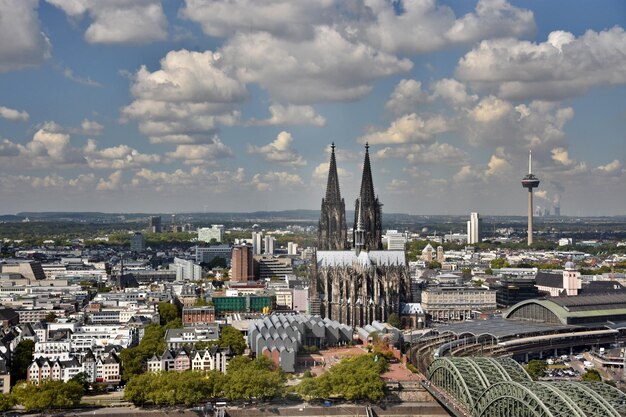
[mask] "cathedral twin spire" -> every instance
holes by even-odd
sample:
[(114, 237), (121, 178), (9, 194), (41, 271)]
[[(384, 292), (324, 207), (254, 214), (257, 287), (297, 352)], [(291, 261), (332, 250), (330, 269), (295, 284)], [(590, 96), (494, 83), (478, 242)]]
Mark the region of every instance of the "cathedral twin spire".
[[(356, 250), (382, 250), (382, 231), (381, 210), (382, 206), (375, 195), (374, 191), (369, 153), (369, 145), (366, 144), (360, 193), (355, 203), (355, 214), (353, 232), (353, 242)], [(331, 155), (326, 193), (326, 197), (322, 201), (322, 206), (318, 232), (318, 250), (342, 250), (347, 249), (347, 227), (345, 219), (345, 204), (340, 193), (335, 154), (335, 147), (334, 142), (331, 146)]]
[(335, 157), (335, 146), (333, 142), (331, 146), (331, 155), (326, 193), (325, 197), (322, 201), (320, 219), (318, 227), (318, 250), (343, 250), (347, 248), (347, 229), (345, 211), (345, 202), (341, 197)]

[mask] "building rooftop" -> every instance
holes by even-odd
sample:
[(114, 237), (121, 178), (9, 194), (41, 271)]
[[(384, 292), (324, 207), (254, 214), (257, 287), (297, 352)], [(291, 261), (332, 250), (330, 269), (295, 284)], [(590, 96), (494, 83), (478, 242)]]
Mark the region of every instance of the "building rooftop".
[(502, 318), (492, 318), (494, 319), (475, 321), (467, 321), (443, 325), (439, 325), (435, 327), (440, 333), (450, 332), (456, 335), (469, 334), (475, 336), (490, 335), (499, 340), (505, 338), (517, 336), (540, 334), (548, 332), (556, 332), (575, 329), (577, 326), (551, 324), (509, 320)]
[(357, 264), (364, 266), (392, 266), (394, 265), (403, 266), (407, 265), (404, 251), (361, 251), (358, 256), (353, 250), (347, 250), (345, 251), (317, 251), (317, 258), (318, 266), (322, 267), (335, 266), (351, 266)]

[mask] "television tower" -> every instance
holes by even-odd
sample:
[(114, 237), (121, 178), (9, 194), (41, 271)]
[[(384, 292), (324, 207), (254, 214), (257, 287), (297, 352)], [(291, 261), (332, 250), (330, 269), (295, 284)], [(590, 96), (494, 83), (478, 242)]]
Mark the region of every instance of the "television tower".
[(533, 189), (538, 187), (540, 182), (536, 176), (532, 174), (532, 151), (529, 151), (529, 169), (528, 173), (522, 180), (522, 186), (528, 189), (528, 233), (527, 242), (529, 247), (533, 242)]

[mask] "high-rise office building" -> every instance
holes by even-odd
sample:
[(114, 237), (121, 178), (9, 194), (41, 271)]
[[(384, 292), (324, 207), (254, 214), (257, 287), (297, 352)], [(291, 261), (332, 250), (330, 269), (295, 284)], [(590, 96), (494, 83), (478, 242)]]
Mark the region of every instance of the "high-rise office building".
[(387, 241), (387, 250), (405, 250), (406, 244), (408, 240), (408, 236), (407, 233), (402, 233), (396, 230), (387, 230), (386, 235), (382, 237)]
[(161, 216), (150, 216), (149, 219), (148, 232), (155, 233), (161, 233), (162, 229), (161, 224)]
[(482, 221), (479, 216), (479, 213), (475, 212), (471, 212), (470, 219), (467, 223), (467, 243), (470, 244), (480, 243), (482, 239)]
[(260, 232), (252, 232), (252, 242), (253, 254), (256, 255), (261, 255), (262, 253), (262, 233)]
[(139, 253), (145, 251), (145, 239), (142, 233), (140, 232), (135, 232), (131, 238), (130, 247), (131, 251)]
[(171, 265), (170, 263), (169, 269), (176, 271), (176, 281), (180, 282), (185, 281), (195, 281), (200, 280), (204, 277), (202, 267), (190, 260), (181, 259), (176, 257), (175, 256), (174, 261)]
[(254, 280), (253, 258), (252, 247), (247, 245), (235, 245), (232, 250), (232, 272), (231, 281), (246, 282), (250, 280)]
[(298, 244), (294, 242), (288, 242), (288, 255), (297, 255)]
[(273, 255), (274, 253), (275, 238), (272, 236), (265, 236), (264, 241), (264, 254)]
[(217, 242), (222, 242), (224, 233), (224, 225), (213, 225), (209, 229), (208, 227), (198, 228), (198, 240), (203, 242), (208, 243), (213, 239)]

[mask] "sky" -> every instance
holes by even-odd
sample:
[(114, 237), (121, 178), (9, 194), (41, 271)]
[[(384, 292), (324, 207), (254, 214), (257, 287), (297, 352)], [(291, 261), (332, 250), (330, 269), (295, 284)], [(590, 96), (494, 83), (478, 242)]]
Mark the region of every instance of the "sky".
[(558, 203), (564, 216), (626, 215), (626, 2), (619, 0), (505, 1), (383, 0), (0, 0), (0, 214), (30, 211), (179, 212), (319, 209), (325, 188), (331, 142), (335, 143), (341, 191), (349, 209), (358, 195), (365, 143), (369, 143), (375, 189), (387, 213), (521, 215), (526, 211), (527, 194), (519, 182), (528, 171), (528, 151), (533, 150), (533, 172), (542, 181), (535, 194), (535, 206), (551, 209)]

